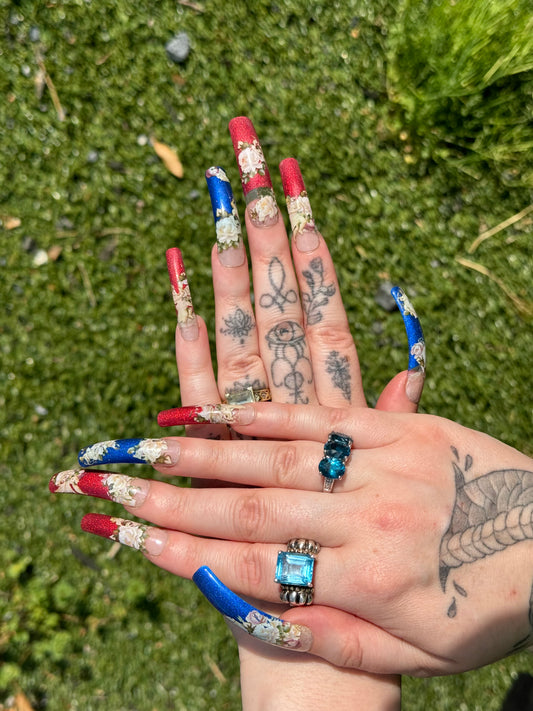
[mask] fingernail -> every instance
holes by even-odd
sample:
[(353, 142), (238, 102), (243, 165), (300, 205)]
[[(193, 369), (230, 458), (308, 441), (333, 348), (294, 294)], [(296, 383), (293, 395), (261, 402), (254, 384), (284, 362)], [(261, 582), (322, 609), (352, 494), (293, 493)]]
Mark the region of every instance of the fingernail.
[(207, 566), (202, 566), (193, 574), (193, 580), (201, 592), (214, 607), (231, 623), (261, 641), (276, 646), (300, 652), (307, 652), (312, 647), (312, 634), (310, 629), (302, 625), (294, 624), (260, 610), (239, 597), (222, 583)]
[(194, 311), (188, 282), (185, 270), (181, 251), (177, 248), (172, 248), (167, 250), (166, 255), (167, 264), (171, 285), (172, 295), (176, 311), (178, 325), (182, 335), (185, 340), (192, 341), (197, 339), (199, 333), (197, 321)]
[(255, 411), (253, 406), (247, 404), (240, 406), (225, 404), (217, 404), (215, 405), (209, 405), (175, 408), (159, 412), (157, 419), (159, 426), (164, 427), (181, 425), (200, 424), (208, 423), (217, 424), (229, 424), (248, 425), (255, 419)]
[(279, 214), (270, 176), (261, 146), (252, 123), (247, 117), (236, 117), (229, 122), (229, 129), (240, 172), (242, 186), (247, 206), (248, 213), (253, 224), (257, 227), (270, 227), (278, 222)]
[(163, 550), (168, 539), (168, 535), (166, 531), (130, 520), (101, 514), (89, 513), (82, 518), (81, 525), (82, 530), (120, 543), (153, 556), (159, 555)]
[(413, 306), (404, 291), (399, 287), (396, 286), (391, 289), (391, 294), (395, 300), (403, 319), (406, 331), (409, 349), (408, 374), (406, 385), (406, 393), (408, 398), (415, 403), (419, 401), (424, 383), (426, 363), (426, 350), (425, 341), (420, 321)]
[(320, 240), (316, 228), (310, 204), (297, 160), (293, 158), (286, 158), (279, 165), (293, 237), (298, 251), (308, 253), (318, 248)]
[(425, 381), (425, 370), (419, 366), (418, 366), (408, 371), (405, 391), (407, 396), (410, 401), (416, 404), (420, 401)]
[(55, 474), (49, 482), (49, 488), (52, 493), (70, 493), (86, 495), (112, 501), (132, 507), (139, 506), (144, 503), (150, 487), (149, 481), (111, 472), (91, 471), (81, 470), (67, 470)]
[(157, 463), (170, 464), (176, 463), (168, 453), (168, 447), (166, 441), (161, 439), (148, 439), (136, 438), (134, 439), (120, 439), (100, 442), (80, 450), (78, 457), (79, 464), (84, 467), (109, 463), (144, 463), (153, 464)]
[(216, 232), (218, 258), (222, 266), (233, 267), (241, 266), (245, 260), (245, 254), (242, 236), (242, 231), (237, 209), (229, 180), (224, 170), (219, 167), (211, 167), (206, 172), (206, 179), (212, 206)]

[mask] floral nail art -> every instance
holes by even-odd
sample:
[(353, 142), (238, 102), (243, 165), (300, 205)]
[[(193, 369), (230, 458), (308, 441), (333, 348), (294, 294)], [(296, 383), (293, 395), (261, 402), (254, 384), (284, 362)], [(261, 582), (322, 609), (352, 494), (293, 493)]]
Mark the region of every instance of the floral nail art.
[[(248, 424), (246, 414), (250, 410), (245, 406), (237, 406), (223, 403), (221, 404), (198, 406), (191, 406), (171, 409), (159, 412), (157, 419), (158, 424), (163, 427), (179, 425), (202, 424), (206, 423), (219, 424)], [(253, 417), (253, 410), (250, 414), (250, 418)]]
[(232, 248), (238, 248), (242, 243), (242, 231), (237, 209), (229, 180), (224, 170), (219, 167), (211, 167), (206, 172), (206, 179), (212, 205), (217, 237), (217, 246), (219, 252)]
[(133, 521), (117, 517), (112, 517), (101, 514), (89, 513), (82, 518), (81, 525), (82, 530), (120, 543), (137, 550), (153, 555), (157, 555), (162, 551), (167, 539), (166, 531)]
[(67, 470), (60, 472), (53, 476), (49, 483), (49, 488), (52, 493), (70, 493), (86, 495), (116, 502), (124, 505), (135, 506), (141, 503), (140, 499), (144, 500), (146, 493), (138, 483), (140, 481), (129, 476), (116, 473), (80, 469), (76, 470)]
[(193, 574), (193, 580), (200, 590), (209, 601), (225, 618), (230, 623), (239, 627), (255, 638), (268, 644), (302, 652), (308, 651), (312, 643), (311, 631), (306, 627), (289, 622), (271, 615), (256, 608), (239, 597), (223, 584), (207, 566), (202, 566)]
[(397, 304), (404, 321), (408, 340), (409, 350), (409, 359), (408, 370), (416, 369), (424, 371), (426, 366), (426, 347), (423, 333), (419, 319), (413, 306), (404, 291), (399, 287), (392, 287), (391, 293)]
[(243, 190), (251, 219), (255, 225), (261, 227), (273, 225), (277, 222), (279, 214), (270, 176), (261, 146), (252, 123), (247, 117), (237, 117), (230, 121), (229, 128), (239, 168)]
[(181, 327), (192, 325), (196, 323), (196, 317), (194, 312), (190, 290), (185, 270), (182, 254), (178, 248), (172, 248), (167, 250), (166, 255), (167, 264), (171, 285), (172, 296), (175, 306), (178, 324)]
[(81, 450), (78, 455), (78, 461), (81, 466), (91, 466), (108, 463), (144, 463), (153, 464), (157, 463), (168, 464), (173, 463), (167, 452), (168, 447), (166, 441), (159, 439), (150, 439), (136, 438), (134, 439), (123, 439), (106, 441), (94, 444)]
[(287, 158), (280, 163), (280, 170), (287, 207), (293, 235), (301, 234), (305, 231), (315, 231), (316, 227), (313, 217), (312, 211), (298, 163), (294, 158)]

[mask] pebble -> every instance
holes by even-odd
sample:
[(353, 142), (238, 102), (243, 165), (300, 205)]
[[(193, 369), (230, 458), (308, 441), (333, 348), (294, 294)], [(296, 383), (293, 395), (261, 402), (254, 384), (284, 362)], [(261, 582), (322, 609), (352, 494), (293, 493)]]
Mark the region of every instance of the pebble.
[(42, 249), (38, 249), (34, 254), (33, 259), (33, 265), (37, 267), (44, 265), (48, 262), (48, 255), (46, 251)]
[(37, 42), (41, 39), (40, 30), (36, 27), (34, 26), (30, 28), (29, 34), (29, 38), (31, 42)]
[(99, 158), (99, 154), (97, 150), (92, 149), (88, 151), (86, 162), (92, 164), (97, 162)]
[(384, 310), (388, 312), (392, 312), (396, 310), (397, 306), (395, 301), (390, 292), (393, 286), (392, 282), (386, 281), (381, 283), (374, 297), (375, 302)]
[(35, 413), (40, 416), (46, 416), (49, 412), (47, 408), (39, 404), (35, 404), (34, 409)]
[(190, 51), (190, 43), (189, 38), (186, 32), (180, 32), (167, 42), (165, 46), (166, 53), (170, 60), (176, 63), (181, 63), (185, 62), (189, 55)]

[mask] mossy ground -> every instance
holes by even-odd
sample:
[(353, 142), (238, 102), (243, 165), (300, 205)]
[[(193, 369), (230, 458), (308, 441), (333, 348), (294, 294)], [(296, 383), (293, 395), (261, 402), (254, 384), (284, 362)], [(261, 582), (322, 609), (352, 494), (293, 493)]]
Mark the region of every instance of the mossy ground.
[[(346, 2), (205, 2), (200, 11), (176, 2), (55, 0), (44, 3), (0, 1), (0, 35), (2, 141), (0, 145), (1, 375), (1, 557), (0, 701), (19, 686), (38, 710), (126, 711), (239, 708), (238, 667), (233, 640), (220, 619), (191, 584), (159, 571), (129, 549), (110, 557), (107, 542), (80, 533), (79, 520), (87, 510), (120, 513), (120, 507), (76, 497), (50, 496), (46, 485), (52, 472), (73, 466), (80, 446), (120, 436), (159, 436), (155, 413), (180, 401), (173, 352), (174, 313), (168, 290), (164, 253), (172, 245), (183, 249), (197, 312), (213, 323), (210, 258), (213, 230), (203, 171), (212, 164), (225, 166), (235, 186), (239, 184), (226, 125), (231, 116), (249, 114), (258, 129), (280, 195), (276, 163), (290, 154), (299, 158), (318, 223), (330, 244), (359, 351), (369, 401), (406, 361), (402, 320), (381, 310), (372, 297), (384, 278), (402, 285), (414, 301), (427, 335), (429, 375), (423, 401), (424, 409), (481, 429), (531, 454), (531, 324), (492, 280), (459, 264), (456, 257), (468, 257), (483, 265), (523, 300), (532, 301), (531, 220), (525, 219), (483, 243), (473, 256), (466, 250), (480, 232), (519, 212), (532, 202), (529, 188), (510, 184), (493, 164), (471, 173), (433, 158), (423, 143), (413, 144), (398, 109), (388, 99), (386, 82), (388, 26), (395, 22), (394, 2), (357, 0)], [(404, 681), (404, 709), (496, 711), (515, 674), (531, 662), (520, 655), (482, 670), (453, 678)], [(186, 172), (181, 182), (167, 173), (145, 138), (151, 134), (178, 150)], [(165, 55), (165, 42), (177, 31), (187, 31), (193, 47), (186, 65), (173, 65)], [(60, 121), (48, 88), (36, 96), (37, 56), (41, 55), (66, 116)], [(35, 267), (35, 250), (61, 249), (59, 258)]]

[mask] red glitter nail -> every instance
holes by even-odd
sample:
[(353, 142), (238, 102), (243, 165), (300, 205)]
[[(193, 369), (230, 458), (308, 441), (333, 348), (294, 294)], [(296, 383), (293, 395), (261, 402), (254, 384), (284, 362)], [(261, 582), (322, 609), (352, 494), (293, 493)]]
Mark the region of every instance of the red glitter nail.
[(116, 519), (104, 514), (89, 513), (84, 516), (81, 521), (81, 526), (82, 530), (99, 536), (113, 540), (116, 539), (116, 533), (119, 527)]
[(279, 166), (285, 197), (289, 196), (294, 198), (299, 196), (303, 192), (305, 192), (305, 186), (297, 160), (293, 158), (287, 158), (280, 162)]

